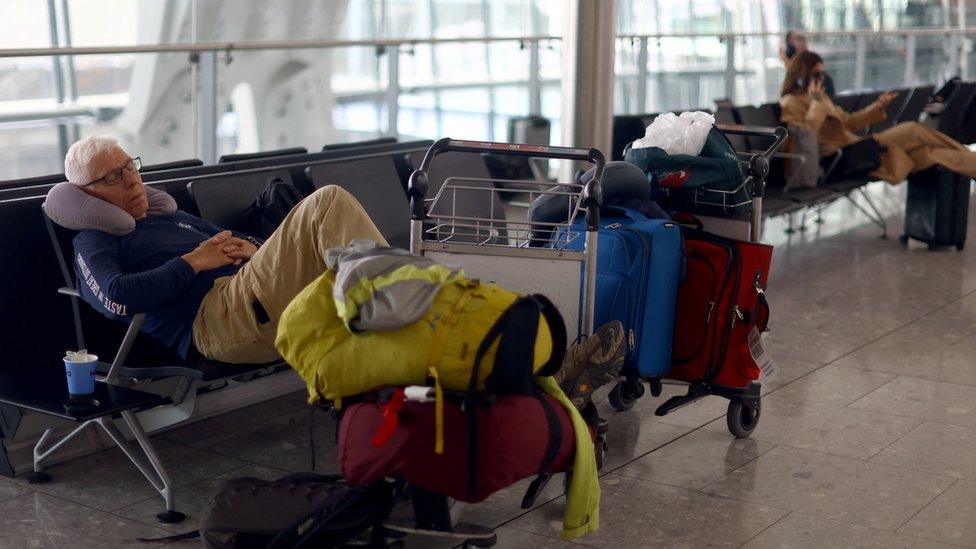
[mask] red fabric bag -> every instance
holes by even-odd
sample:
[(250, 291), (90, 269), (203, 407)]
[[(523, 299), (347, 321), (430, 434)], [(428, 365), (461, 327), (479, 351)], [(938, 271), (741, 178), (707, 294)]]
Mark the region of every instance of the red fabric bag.
[(686, 280), (678, 287), (674, 339), (671, 364), (667, 377), (687, 382), (702, 382), (734, 388), (744, 388), (760, 377), (760, 369), (750, 351), (750, 333), (754, 328), (760, 333), (766, 330), (770, 309), (764, 297), (774, 247), (762, 244), (736, 241), (694, 229), (682, 228), (686, 250)]
[(541, 392), (537, 395), (499, 395), (493, 403), (475, 404), (476, 457), (474, 475), (470, 474), (471, 415), (456, 402), (446, 401), (444, 408), (444, 452), (438, 455), (434, 450), (435, 428), (434, 403), (404, 402), (399, 412), (399, 423), (381, 446), (374, 445), (374, 436), (384, 423), (383, 405), (373, 402), (362, 402), (349, 406), (341, 416), (338, 435), (340, 471), (352, 484), (363, 484), (385, 477), (399, 477), (420, 488), (471, 503), (480, 502), (493, 493), (522, 479), (542, 473), (560, 472), (572, 467), (575, 449), (574, 430), (567, 411), (558, 401)]

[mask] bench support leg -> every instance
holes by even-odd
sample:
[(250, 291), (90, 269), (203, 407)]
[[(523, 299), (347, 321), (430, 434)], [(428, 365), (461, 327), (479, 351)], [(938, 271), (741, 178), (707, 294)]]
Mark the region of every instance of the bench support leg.
[(856, 189), (859, 193), (869, 205), (872, 211), (870, 211), (856, 201), (850, 192), (845, 197), (873, 223), (879, 226), (882, 230), (881, 238), (887, 238), (887, 229), (886, 222), (883, 216), (869, 196), (862, 188)]
[(183, 522), (185, 515), (175, 510), (175, 496), (171, 482), (165, 468), (152, 445), (132, 411), (123, 411), (120, 415), (132, 434), (142, 452), (141, 456), (118, 428), (110, 417), (100, 417), (85, 422), (49, 448), (41, 450), (50, 437), (52, 429), (46, 430), (34, 448), (34, 473), (30, 481), (45, 482), (50, 480), (50, 476), (43, 473), (41, 461), (87, 428), (89, 424), (97, 424), (108, 435), (165, 500), (165, 511), (156, 515), (159, 521), (165, 523)]

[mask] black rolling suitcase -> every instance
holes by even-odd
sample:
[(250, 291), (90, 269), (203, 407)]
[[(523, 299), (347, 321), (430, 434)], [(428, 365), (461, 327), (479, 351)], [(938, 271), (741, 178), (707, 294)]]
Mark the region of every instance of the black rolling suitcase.
[(939, 167), (929, 169), (909, 176), (905, 214), (905, 230), (901, 241), (906, 244), (909, 238), (926, 242), (931, 250), (941, 246), (954, 246), (959, 250), (964, 249), (968, 222), (968, 212), (971, 178)]

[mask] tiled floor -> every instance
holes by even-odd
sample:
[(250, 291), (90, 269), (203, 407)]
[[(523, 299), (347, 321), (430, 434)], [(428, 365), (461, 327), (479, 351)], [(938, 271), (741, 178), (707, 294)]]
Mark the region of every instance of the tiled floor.
[[(765, 383), (762, 421), (751, 439), (735, 440), (725, 431), (725, 401), (708, 398), (660, 419), (652, 414), (658, 400), (644, 397), (631, 412), (603, 411), (611, 424), (607, 462), (603, 475), (602, 530), (576, 542), (595, 547), (919, 547), (976, 546), (976, 253), (904, 248), (897, 241), (902, 190), (878, 188), (873, 193), (891, 217), (888, 241), (847, 203), (836, 204), (825, 212), (826, 223), (787, 238), (778, 219), (767, 227), (767, 238), (778, 246), (769, 294), (774, 313), (767, 344), (782, 371)], [(153, 520), (162, 503), (118, 452), (105, 452), (51, 468), (57, 482), (34, 488), (19, 480), (0, 479), (0, 547), (124, 546), (137, 546), (134, 537), (193, 529), (193, 522), (164, 528)], [(272, 477), (307, 468), (309, 414), (298, 393), (154, 437), (178, 487), (179, 508), (195, 518), (221, 481), (238, 476)], [(498, 526), (499, 546), (538, 548), (575, 545), (558, 541), (563, 501), (554, 482), (530, 513), (517, 508), (525, 481), (465, 510), (464, 520)], [(334, 469), (335, 453), (330, 420), (320, 415), (315, 422), (319, 462)], [(414, 539), (409, 546), (427, 547), (430, 541)], [(94, 470), (112, 472), (109, 478), (93, 476)]]

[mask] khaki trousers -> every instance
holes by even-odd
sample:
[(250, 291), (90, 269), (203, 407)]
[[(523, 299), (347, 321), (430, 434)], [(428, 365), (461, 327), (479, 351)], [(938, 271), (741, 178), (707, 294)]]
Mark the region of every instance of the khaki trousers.
[(917, 122), (905, 122), (873, 135), (876, 140), (887, 147), (887, 151), (881, 155), (881, 167), (869, 175), (891, 183), (898, 183), (906, 179), (910, 173), (927, 169), (935, 165), (939, 165), (950, 170), (976, 179), (976, 152), (971, 151), (945, 134)]
[[(331, 248), (346, 245), (353, 239), (370, 239), (385, 245), (385, 241), (358, 201), (345, 190), (337, 186), (328, 186), (318, 190), (300, 202), (288, 215), (281, 225), (235, 275), (218, 279), (204, 298), (193, 325), (193, 341), (199, 352), (210, 359), (232, 363), (262, 363), (281, 359), (274, 345), (278, 322), (285, 308), (298, 293), (325, 271), (325, 251)], [(256, 300), (267, 314), (267, 318), (260, 320), (254, 304)]]

